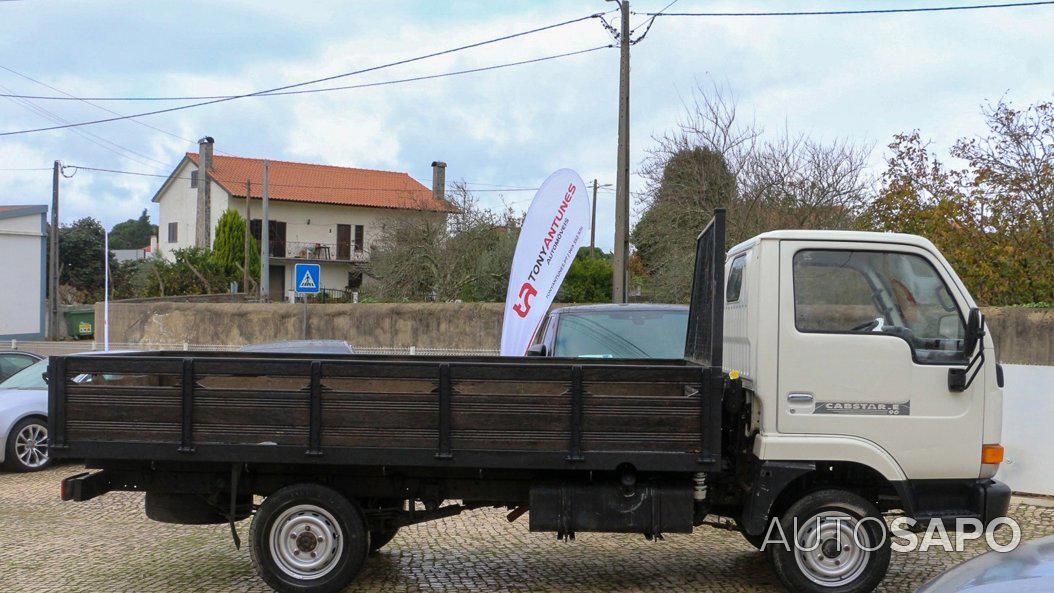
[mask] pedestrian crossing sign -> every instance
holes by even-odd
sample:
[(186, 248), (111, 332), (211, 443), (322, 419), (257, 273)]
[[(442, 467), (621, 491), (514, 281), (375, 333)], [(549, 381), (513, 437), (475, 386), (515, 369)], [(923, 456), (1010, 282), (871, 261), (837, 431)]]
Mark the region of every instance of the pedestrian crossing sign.
[(320, 264), (308, 264), (296, 263), (294, 270), (295, 292), (299, 294), (316, 294), (320, 292)]

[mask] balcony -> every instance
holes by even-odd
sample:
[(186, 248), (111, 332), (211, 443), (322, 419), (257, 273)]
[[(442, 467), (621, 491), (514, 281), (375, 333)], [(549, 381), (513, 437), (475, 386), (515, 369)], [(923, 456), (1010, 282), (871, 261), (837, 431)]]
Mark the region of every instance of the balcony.
[(318, 263), (368, 263), (369, 255), (362, 247), (349, 243), (330, 244), (314, 242), (300, 242), (276, 240), (271, 242), (271, 249), (272, 259), (277, 259)]

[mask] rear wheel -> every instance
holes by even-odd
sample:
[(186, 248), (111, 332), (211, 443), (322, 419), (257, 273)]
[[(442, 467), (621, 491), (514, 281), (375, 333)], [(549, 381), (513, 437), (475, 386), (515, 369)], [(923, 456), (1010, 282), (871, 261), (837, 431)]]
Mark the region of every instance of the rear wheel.
[(39, 471), (47, 468), (50, 462), (48, 454), (48, 433), (46, 420), (39, 417), (30, 417), (19, 421), (10, 432), (6, 445), (5, 464), (9, 470), (24, 472)]
[(369, 537), (362, 511), (357, 504), (332, 489), (314, 484), (298, 484), (281, 489), (265, 499), (254, 518), (250, 534), (252, 559), (262, 579), (277, 591), (285, 593), (333, 593), (343, 590), (361, 570), (369, 547)]
[(779, 521), (788, 546), (770, 541), (766, 548), (777, 575), (789, 590), (800, 593), (865, 593), (873, 590), (885, 576), (890, 558), (890, 543), (886, 526), (876, 506), (862, 496), (843, 490), (830, 489), (816, 491), (806, 495), (795, 503), (780, 517)]

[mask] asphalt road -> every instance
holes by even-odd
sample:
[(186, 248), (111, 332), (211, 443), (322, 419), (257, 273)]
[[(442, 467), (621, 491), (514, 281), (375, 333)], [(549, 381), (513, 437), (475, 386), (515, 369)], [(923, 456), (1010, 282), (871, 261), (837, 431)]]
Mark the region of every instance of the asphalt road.
[[(738, 533), (705, 527), (690, 535), (670, 535), (663, 541), (651, 542), (638, 535), (581, 534), (575, 542), (558, 542), (553, 535), (527, 532), (526, 517), (510, 525), (501, 510), (486, 508), (441, 521), (406, 528), (377, 555), (370, 557), (362, 574), (349, 591), (442, 592), (474, 591), (709, 592), (782, 592), (763, 555), (746, 544)], [(248, 550), (235, 550), (226, 526), (182, 526), (153, 523), (144, 516), (142, 494), (114, 493), (83, 503), (59, 501), (59, 480), (82, 470), (73, 464), (34, 474), (0, 473), (0, 592), (269, 592), (250, 566)], [(879, 592), (908, 592), (941, 571), (984, 550), (983, 544), (974, 543), (966, 553), (949, 553), (933, 549), (923, 553), (894, 553), (889, 573)], [(1054, 533), (1054, 509), (1016, 503), (1011, 514), (1021, 522), (1026, 540)], [(243, 541), (248, 538), (248, 520), (238, 525)]]

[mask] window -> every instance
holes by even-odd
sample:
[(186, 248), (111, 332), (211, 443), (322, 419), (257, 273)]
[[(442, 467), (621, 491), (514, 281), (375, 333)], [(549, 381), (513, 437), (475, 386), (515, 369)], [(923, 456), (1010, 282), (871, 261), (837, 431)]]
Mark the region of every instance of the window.
[(178, 240), (178, 222), (170, 222), (168, 225), (168, 243), (176, 243)]
[(746, 254), (743, 254), (736, 257), (732, 262), (730, 269), (726, 286), (726, 302), (730, 303), (738, 301), (742, 290), (743, 276), (745, 266)]
[(197, 188), (198, 186), (199, 175), (199, 171), (193, 170), (190, 174), (190, 188)]
[(47, 384), (42, 376), (47, 370), (47, 358), (24, 368), (8, 378), (0, 384), (0, 388), (5, 389), (23, 389), (46, 390)]
[(364, 229), (363, 225), (355, 225), (354, 238), (354, 248), (356, 252), (362, 252), (364, 247)]
[(0, 381), (4, 380), (25, 368), (37, 362), (37, 358), (22, 354), (10, 353), (0, 354)]
[(554, 355), (561, 357), (620, 358), (683, 358), (688, 319), (688, 312), (683, 309), (660, 310), (582, 311), (559, 314), (557, 323)]
[(946, 285), (930, 262), (917, 255), (887, 252), (835, 250), (802, 250), (793, 256), (793, 284), (796, 328), (803, 332), (818, 332), (893, 335), (908, 341), (918, 362), (954, 362), (963, 360), (961, 349), (965, 331), (963, 321)]
[(363, 273), (360, 271), (350, 271), (348, 274), (347, 290), (353, 291), (357, 291), (361, 288), (363, 280)]

